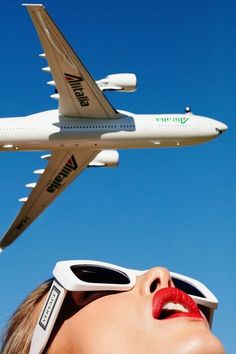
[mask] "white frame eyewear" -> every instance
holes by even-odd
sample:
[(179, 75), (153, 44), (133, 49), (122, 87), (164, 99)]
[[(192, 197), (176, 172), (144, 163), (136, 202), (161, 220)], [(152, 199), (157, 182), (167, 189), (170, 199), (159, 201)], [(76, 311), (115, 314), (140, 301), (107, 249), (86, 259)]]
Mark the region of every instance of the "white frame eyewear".
[[(67, 291), (126, 291), (130, 290), (135, 286), (137, 277), (147, 271), (134, 270), (122, 267), (109, 263), (97, 261), (85, 260), (71, 260), (69, 261), (61, 261), (56, 264), (53, 271), (54, 279), (48, 295), (36, 325), (31, 342), (30, 354), (38, 354), (42, 353), (48, 341), (59, 313), (65, 298)], [(176, 287), (188, 293), (200, 307), (206, 316), (211, 327), (213, 318), (213, 314), (218, 304), (218, 300), (210, 290), (202, 283), (194, 279), (174, 272), (170, 272), (171, 277)], [(97, 270), (97, 276), (103, 276), (102, 280), (99, 284), (96, 280), (92, 282), (82, 280), (78, 277), (89, 279), (95, 269)], [(114, 277), (114, 282), (107, 283), (105, 280), (112, 276)], [(77, 271), (82, 269), (82, 273), (78, 274)], [(101, 269), (100, 275), (98, 274)]]

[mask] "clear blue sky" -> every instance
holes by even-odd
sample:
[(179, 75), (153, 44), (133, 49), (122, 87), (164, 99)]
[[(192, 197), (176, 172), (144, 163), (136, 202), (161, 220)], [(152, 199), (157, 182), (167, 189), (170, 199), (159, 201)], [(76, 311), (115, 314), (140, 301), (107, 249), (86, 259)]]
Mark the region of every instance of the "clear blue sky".
[[(227, 0), (132, 1), (128, 0), (108, 1), (47, 0), (44, 4), (94, 78), (99, 79), (111, 73), (134, 72), (138, 78), (138, 91), (132, 94), (118, 93), (109, 94), (109, 99), (115, 107), (137, 113), (183, 113), (186, 105), (190, 105), (194, 113), (204, 115), (221, 120), (229, 126), (229, 130), (219, 138), (209, 143), (193, 147), (176, 149), (130, 150), (120, 151), (120, 166), (116, 169), (88, 169), (68, 188), (0, 258), (0, 279), (1, 283), (0, 302), (0, 328), (4, 326), (9, 316), (26, 295), (40, 282), (51, 276), (51, 270), (57, 260), (78, 258), (99, 259), (142, 269), (155, 265), (166, 266), (171, 270), (195, 277), (208, 285), (219, 299), (219, 307), (215, 315), (213, 331), (224, 343), (227, 353), (235, 353), (236, 284), (235, 279), (236, 220), (235, 215), (236, 181), (236, 25), (235, 20), (236, 2)], [(2, 2), (0, 32), (1, 51), (0, 117), (25, 115), (57, 107), (49, 97), (51, 90), (45, 83), (51, 78), (40, 70), (46, 63), (38, 56), (42, 51), (37, 36), (26, 9), (20, 6), (20, 1), (11, 0)], [(38, 152), (0, 153), (1, 172), (0, 177), (0, 233), (4, 232), (19, 210), (18, 198), (25, 196), (25, 184), (34, 180), (32, 170), (44, 167)]]

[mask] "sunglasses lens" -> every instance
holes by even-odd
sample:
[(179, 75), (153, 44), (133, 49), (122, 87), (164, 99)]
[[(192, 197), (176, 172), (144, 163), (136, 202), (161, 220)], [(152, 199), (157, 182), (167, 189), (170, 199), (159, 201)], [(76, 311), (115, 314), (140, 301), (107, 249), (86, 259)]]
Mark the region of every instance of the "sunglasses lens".
[(197, 297), (205, 298), (204, 294), (195, 287), (192, 285), (182, 280), (174, 278), (172, 278), (173, 282), (175, 286), (176, 287), (181, 290), (190, 295), (199, 296)]
[(85, 282), (92, 283), (117, 284), (129, 284), (130, 280), (128, 276), (124, 273), (118, 270), (101, 266), (95, 265), (76, 265), (71, 267), (72, 272), (74, 273), (76, 277)]

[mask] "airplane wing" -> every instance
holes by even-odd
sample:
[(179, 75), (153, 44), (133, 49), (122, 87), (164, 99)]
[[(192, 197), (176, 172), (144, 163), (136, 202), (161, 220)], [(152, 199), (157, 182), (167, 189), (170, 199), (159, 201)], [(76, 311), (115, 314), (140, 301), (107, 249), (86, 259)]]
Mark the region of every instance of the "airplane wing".
[(48, 14), (43, 5), (24, 4), (27, 8), (40, 39), (51, 72), (55, 83), (56, 88), (59, 94), (59, 114), (64, 116), (90, 118), (108, 118), (113, 119), (121, 116), (111, 105), (77, 56), (53, 21)]
[(29, 186), (34, 188), (28, 198), (22, 198), (25, 203), (13, 223), (5, 234), (0, 242), (0, 250), (11, 244), (43, 211), (75, 178), (77, 176), (86, 168), (90, 161), (92, 161), (99, 152), (100, 151), (90, 150), (81, 151), (75, 150), (58, 150), (49, 155), (49, 161), (45, 170), (34, 171), (42, 174), (42, 175), (37, 184), (33, 183)]

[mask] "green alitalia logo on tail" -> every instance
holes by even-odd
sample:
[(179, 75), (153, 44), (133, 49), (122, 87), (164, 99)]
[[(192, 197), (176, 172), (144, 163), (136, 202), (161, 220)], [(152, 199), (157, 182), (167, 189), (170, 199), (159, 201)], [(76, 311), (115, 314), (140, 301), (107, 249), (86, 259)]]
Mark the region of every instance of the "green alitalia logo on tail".
[(178, 123), (185, 124), (189, 119), (189, 117), (167, 117), (169, 118), (165, 117), (159, 117), (161, 118), (156, 118), (156, 121), (162, 123)]

